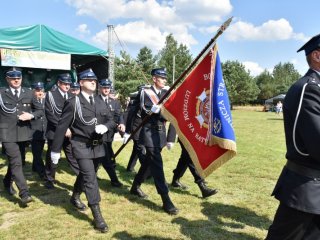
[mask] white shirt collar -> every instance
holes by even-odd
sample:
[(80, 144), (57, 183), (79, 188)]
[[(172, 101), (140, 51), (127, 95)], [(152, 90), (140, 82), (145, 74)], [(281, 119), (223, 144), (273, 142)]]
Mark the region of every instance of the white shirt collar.
[[(89, 104), (90, 102), (89, 96), (95, 97), (92, 95), (94, 94), (90, 95), (87, 93), (83, 91), (81, 91), (81, 93), (85, 98), (88, 102)], [(93, 99), (94, 99), (94, 98), (93, 97)]]
[(17, 88), (17, 89), (10, 87), (9, 87), (13, 95), (15, 95), (15, 90), (18, 90), (18, 96), (20, 96), (21, 88), (22, 87)]
[(66, 99), (68, 99), (68, 93), (67, 92), (63, 92), (58, 86), (58, 89), (62, 97), (64, 98), (64, 95), (66, 95)]
[(160, 90), (158, 89), (154, 86), (153, 87), (155, 91), (157, 95), (158, 94), (161, 92), (161, 88)]

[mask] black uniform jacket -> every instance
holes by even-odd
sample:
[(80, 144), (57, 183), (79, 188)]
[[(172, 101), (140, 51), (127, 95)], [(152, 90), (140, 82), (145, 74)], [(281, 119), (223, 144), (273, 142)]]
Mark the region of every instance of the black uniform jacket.
[[(108, 103), (106, 103), (110, 110), (113, 116), (114, 121), (117, 125), (121, 124), (125, 124), (124, 123), (123, 115), (120, 102), (116, 99), (109, 98), (108, 101)], [(107, 133), (102, 137), (104, 137), (104, 141), (108, 142), (112, 142), (114, 137), (114, 135), (117, 131), (117, 126), (114, 127), (116, 128), (110, 129), (109, 129)], [(98, 96), (102, 99), (101, 95)]]
[[(45, 102), (45, 114), (47, 121), (47, 128), (46, 135), (47, 139), (52, 140), (53, 140), (54, 134), (59, 120), (61, 115), (61, 112), (64, 106), (65, 101), (63, 97), (59, 91), (57, 87), (55, 90), (50, 91), (54, 100), (55, 106), (56, 104), (57, 111), (55, 111), (49, 100), (49, 96), (48, 92), (46, 95)], [(74, 95), (68, 92), (68, 98), (70, 98)]]
[(95, 124), (89, 125), (84, 123), (83, 121), (88, 122), (97, 117), (97, 124), (104, 124), (109, 129), (115, 128), (116, 124), (113, 120), (113, 116), (103, 100), (99, 97), (96, 97), (94, 106), (91, 105), (80, 92), (78, 96), (80, 103), (82, 114), (82, 119), (77, 110), (75, 113), (75, 101), (76, 97), (67, 100), (64, 106), (62, 114), (55, 131), (52, 147), (52, 152), (60, 152), (64, 141), (64, 135), (67, 129), (70, 128), (72, 135), (71, 141), (73, 154), (78, 159), (88, 158), (89, 159), (97, 158), (105, 156), (105, 152), (103, 144), (92, 144), (93, 141), (102, 143), (102, 135), (95, 132)]
[[(320, 123), (320, 79), (318, 73), (310, 69), (304, 76), (291, 86), (286, 95), (283, 106), (284, 122), (287, 150), (286, 157), (288, 161), (282, 172), (274, 190), (273, 194), (281, 202), (296, 209), (306, 212), (320, 214)], [(307, 173), (302, 171), (302, 168), (308, 169)], [(288, 164), (298, 166), (294, 169)], [(299, 109), (299, 103), (302, 98), (301, 107)], [(316, 177), (309, 176), (310, 172)]]
[[(140, 98), (139, 100), (140, 96), (139, 94), (131, 98), (127, 108), (127, 116), (126, 125), (125, 130), (126, 128), (126, 133), (131, 133), (140, 125), (142, 121), (141, 117)], [(133, 140), (138, 141), (141, 129), (139, 129), (133, 137)]]
[[(146, 147), (154, 147), (163, 148), (166, 144), (167, 143), (166, 138), (166, 131), (165, 124), (166, 120), (160, 113), (156, 114), (153, 114), (147, 122), (141, 129), (139, 137), (139, 144), (143, 145)], [(141, 112), (141, 116), (143, 120), (145, 116), (146, 116), (152, 107), (153, 105), (152, 101), (151, 101), (147, 95), (148, 94), (144, 94), (144, 96), (140, 98), (143, 101), (144, 109), (142, 107)], [(165, 94), (166, 90), (162, 90), (159, 99)], [(155, 92), (156, 92), (153, 86), (150, 89)], [(144, 91), (146, 90), (141, 90)]]
[[(32, 139), (32, 134), (31, 125), (30, 121), (19, 121), (18, 116), (24, 112), (32, 113), (36, 119), (43, 116), (43, 111), (41, 106), (33, 97), (33, 93), (30, 89), (26, 88), (21, 88), (20, 94), (18, 99), (16, 99), (9, 88), (2, 88), (0, 91), (2, 102), (1, 100), (0, 107), (0, 142), (18, 142), (27, 141)], [(16, 108), (14, 112), (14, 108)]]
[(43, 113), (43, 116), (37, 117), (31, 120), (31, 126), (33, 133), (33, 137), (31, 137), (35, 140), (43, 140), (45, 139), (45, 135), (47, 126), (47, 121), (44, 112), (44, 98), (40, 103), (39, 100), (34, 100), (37, 101), (41, 105)]

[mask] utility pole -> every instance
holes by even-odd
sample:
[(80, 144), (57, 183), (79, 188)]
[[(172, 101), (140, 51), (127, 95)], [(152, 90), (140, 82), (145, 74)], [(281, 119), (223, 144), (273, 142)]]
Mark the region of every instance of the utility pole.
[(108, 52), (109, 56), (108, 77), (109, 79), (112, 83), (113, 89), (115, 89), (114, 70), (114, 58), (115, 60), (114, 47), (113, 36), (114, 26), (112, 25), (107, 25), (108, 31)]
[(175, 81), (175, 55), (173, 55), (173, 68), (172, 79), (172, 83), (176, 82)]

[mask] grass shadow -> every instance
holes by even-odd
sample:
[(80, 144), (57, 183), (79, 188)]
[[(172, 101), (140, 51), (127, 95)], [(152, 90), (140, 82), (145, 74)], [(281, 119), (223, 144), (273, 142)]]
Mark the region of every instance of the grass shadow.
[[(261, 229), (262, 230), (267, 229), (271, 222), (267, 217), (257, 215), (257, 214), (249, 209), (245, 208), (241, 208), (236, 206), (217, 203), (203, 202), (202, 205), (203, 206), (202, 213), (209, 218), (206, 220), (189, 221), (187, 218), (179, 217), (175, 218), (172, 222), (181, 225), (181, 233), (193, 240), (200, 239), (213, 239), (220, 240), (224, 239), (251, 240), (256, 240), (260, 238), (253, 236), (239, 231), (248, 226)], [(210, 231), (206, 231), (206, 229), (210, 229)], [(212, 232), (215, 232), (213, 237)]]
[(175, 240), (171, 238), (158, 237), (150, 235), (145, 235), (137, 237), (135, 237), (130, 234), (126, 231), (121, 231), (123, 232), (119, 232), (115, 233), (112, 237), (115, 239), (122, 240), (142, 239), (151, 240)]

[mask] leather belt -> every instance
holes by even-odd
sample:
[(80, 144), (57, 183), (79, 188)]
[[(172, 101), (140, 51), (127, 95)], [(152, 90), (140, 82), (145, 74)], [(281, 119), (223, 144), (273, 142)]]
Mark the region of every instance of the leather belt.
[(286, 167), (290, 170), (294, 172), (303, 176), (305, 176), (311, 178), (320, 178), (320, 170), (314, 169), (300, 165), (288, 160), (286, 164)]
[(83, 137), (78, 136), (74, 136), (72, 139), (72, 140), (77, 141), (84, 143), (88, 144), (86, 145), (94, 146), (99, 145), (103, 143), (103, 140), (101, 139), (90, 139)]
[(164, 125), (158, 125), (146, 124), (145, 126), (146, 128), (155, 129), (158, 131), (163, 131), (164, 129)]

